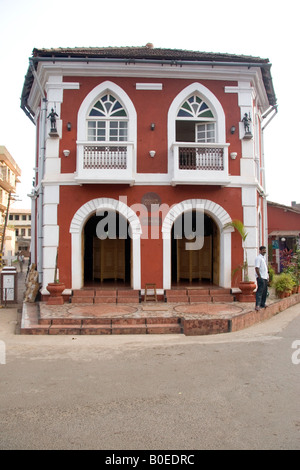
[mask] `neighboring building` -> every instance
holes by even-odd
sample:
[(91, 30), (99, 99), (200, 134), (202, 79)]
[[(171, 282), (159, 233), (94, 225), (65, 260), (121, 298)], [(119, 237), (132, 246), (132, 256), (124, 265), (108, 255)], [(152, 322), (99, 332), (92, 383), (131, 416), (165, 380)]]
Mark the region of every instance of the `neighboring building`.
[[(44, 294), (48, 282), (53, 282), (57, 249), (59, 276), (68, 289), (79, 289), (92, 283), (103, 285), (110, 279), (143, 291), (146, 283), (155, 283), (159, 291), (186, 282), (205, 282), (224, 287), (231, 287), (232, 270), (243, 261), (243, 249), (239, 234), (225, 224), (235, 219), (242, 220), (248, 232), (246, 248), (251, 277), (254, 278), (254, 261), (260, 244), (267, 244), (267, 210), (262, 142), (263, 129), (277, 111), (269, 60), (255, 57), (154, 48), (150, 43), (145, 47), (62, 49), (34, 49), (22, 91), (21, 108), (36, 125), (37, 133), (36, 182), (32, 197), (32, 261), (37, 263)], [(199, 228), (204, 220), (204, 237), (189, 241), (189, 236)], [(183, 240), (177, 234), (184, 225)], [(153, 211), (151, 219), (148, 211), (152, 206)], [(147, 227), (150, 219), (152, 232)]]
[(8, 221), (9, 227), (14, 229), (15, 235), (15, 253), (20, 252), (26, 257), (30, 257), (31, 231), (31, 209), (21, 209), (11, 208), (9, 212), (9, 216)]
[(300, 248), (300, 207), (298, 210), (293, 203), (291, 207), (268, 201), (268, 222), (269, 244), (269, 261), (277, 273), (282, 271), (280, 252), (285, 249), (294, 250)]
[[(3, 256), (4, 260), (9, 258), (15, 255), (15, 233), (9, 226), (9, 222), (6, 218), (7, 212), (13, 199), (13, 196), (16, 191), (16, 185), (20, 182), (19, 178), (21, 175), (21, 171), (13, 158), (8, 151), (5, 146), (0, 146), (0, 224), (1, 228), (0, 239), (1, 246), (3, 247)], [(3, 242), (3, 232), (5, 229), (5, 237)]]
[(291, 205), (292, 207), (292, 208), (300, 210), (300, 203), (296, 203), (296, 201), (292, 201)]

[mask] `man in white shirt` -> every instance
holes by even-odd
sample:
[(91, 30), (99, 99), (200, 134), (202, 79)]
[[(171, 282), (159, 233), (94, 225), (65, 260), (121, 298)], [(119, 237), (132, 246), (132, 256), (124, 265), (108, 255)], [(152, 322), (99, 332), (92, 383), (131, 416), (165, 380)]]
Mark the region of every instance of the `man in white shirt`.
[(264, 245), (259, 248), (259, 255), (255, 259), (255, 271), (257, 283), (256, 300), (256, 305), (255, 310), (260, 310), (260, 308), (265, 308), (266, 299), (267, 295), (268, 280), (269, 278), (267, 265), (265, 260), (266, 248)]

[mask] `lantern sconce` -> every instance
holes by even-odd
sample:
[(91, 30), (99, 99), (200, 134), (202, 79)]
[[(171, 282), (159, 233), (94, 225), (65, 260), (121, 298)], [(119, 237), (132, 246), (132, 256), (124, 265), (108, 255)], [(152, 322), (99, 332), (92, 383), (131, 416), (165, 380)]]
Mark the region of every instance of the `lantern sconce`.
[(155, 156), (156, 152), (157, 151), (151, 150), (150, 149), (149, 153), (152, 158)]
[(70, 150), (63, 150), (63, 153), (65, 157), (68, 157), (70, 154)]
[(154, 131), (155, 127), (155, 123), (151, 123), (151, 127), (150, 125), (151, 131)]
[(71, 127), (71, 122), (68, 122), (67, 125), (67, 130), (70, 131), (71, 131), (72, 125)]
[(235, 133), (236, 129), (237, 128), (233, 125), (230, 130), (231, 134), (233, 135)]

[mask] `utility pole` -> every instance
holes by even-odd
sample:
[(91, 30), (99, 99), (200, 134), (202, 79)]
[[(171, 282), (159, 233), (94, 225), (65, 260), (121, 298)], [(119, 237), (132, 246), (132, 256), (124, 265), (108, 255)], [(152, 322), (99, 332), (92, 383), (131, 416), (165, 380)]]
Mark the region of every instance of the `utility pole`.
[(5, 234), (7, 225), (9, 210), (11, 198), (11, 191), (9, 191), (8, 198), (7, 208), (5, 218), (3, 230), (1, 244), (1, 265), (2, 263), (2, 259), (4, 246)]
[(11, 200), (17, 200), (15, 199), (14, 199), (11, 191), (9, 191), (8, 196), (8, 200), (7, 207), (4, 224), (1, 243), (0, 262), (1, 267), (3, 263), (3, 261), (2, 257), (3, 257), (4, 244), (5, 238), (5, 234), (7, 226), (9, 212), (10, 204)]

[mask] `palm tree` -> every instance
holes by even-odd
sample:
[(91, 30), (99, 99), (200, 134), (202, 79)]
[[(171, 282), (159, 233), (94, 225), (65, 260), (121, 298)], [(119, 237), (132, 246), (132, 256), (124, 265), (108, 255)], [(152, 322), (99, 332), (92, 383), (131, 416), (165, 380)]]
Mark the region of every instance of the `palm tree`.
[(237, 269), (242, 269), (243, 273), (243, 280), (247, 282), (249, 281), (248, 269), (247, 254), (245, 247), (245, 242), (248, 235), (248, 233), (245, 228), (244, 223), (237, 219), (235, 219), (225, 224), (224, 228), (231, 227), (237, 230), (240, 235), (242, 239), (242, 243), (244, 254), (244, 258), (242, 266), (240, 266), (233, 272), (235, 273)]

